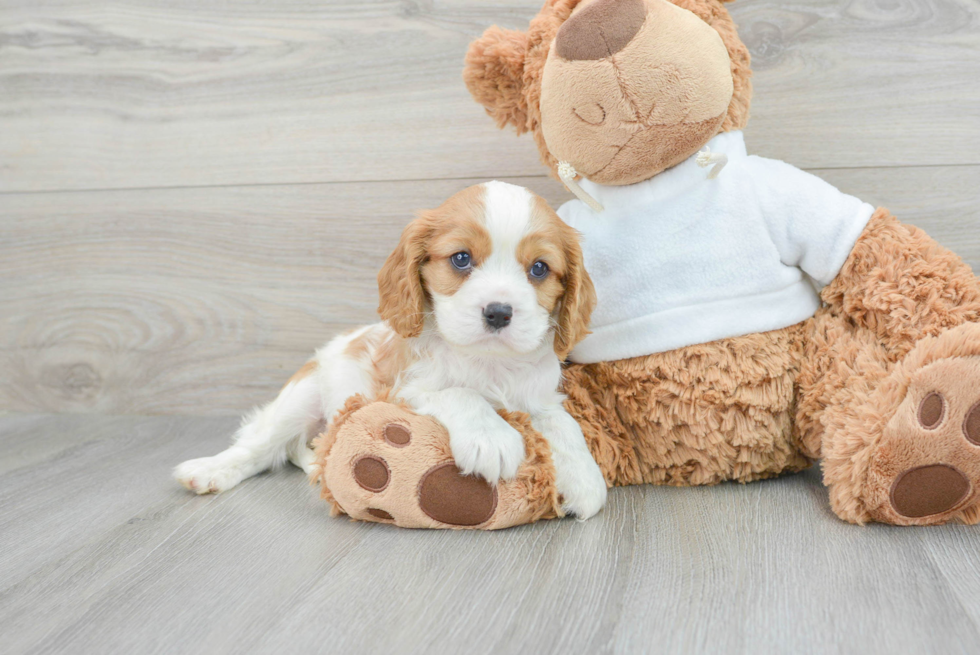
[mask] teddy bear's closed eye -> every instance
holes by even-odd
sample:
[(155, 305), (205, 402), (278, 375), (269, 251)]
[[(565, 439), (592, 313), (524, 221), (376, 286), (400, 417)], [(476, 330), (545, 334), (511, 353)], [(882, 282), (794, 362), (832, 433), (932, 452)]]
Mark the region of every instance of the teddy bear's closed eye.
[(599, 103), (593, 103), (573, 108), (572, 112), (578, 118), (589, 125), (598, 126), (604, 123), (606, 116), (606, 111)]

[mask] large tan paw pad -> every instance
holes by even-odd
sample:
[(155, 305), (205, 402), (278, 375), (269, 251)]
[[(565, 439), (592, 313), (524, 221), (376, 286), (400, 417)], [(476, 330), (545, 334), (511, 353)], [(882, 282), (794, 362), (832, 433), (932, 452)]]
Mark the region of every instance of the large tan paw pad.
[(936, 361), (923, 367), (912, 376), (905, 398), (883, 432), (869, 468), (869, 504), (875, 519), (899, 524), (934, 524), (949, 520), (977, 502), (977, 491), (980, 486), (980, 357), (953, 357)]

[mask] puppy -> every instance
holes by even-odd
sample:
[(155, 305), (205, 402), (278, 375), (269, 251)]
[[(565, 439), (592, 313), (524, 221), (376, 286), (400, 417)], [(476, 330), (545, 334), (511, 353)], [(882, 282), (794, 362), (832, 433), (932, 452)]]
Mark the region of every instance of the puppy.
[(307, 443), (328, 424), (350, 395), (357, 393), (370, 397), (386, 387), (420, 414), (432, 416), (447, 428), (454, 460), (463, 474), (476, 474), (493, 483), (514, 478), (525, 456), (523, 437), (494, 411), (499, 408), (529, 413), (535, 428), (549, 441), (565, 511), (584, 519), (598, 513), (606, 499), (606, 483), (587, 447), (580, 426), (563, 408), (564, 397), (559, 391), (562, 359), (587, 332), (588, 319), (595, 303), (595, 290), (585, 270), (577, 233), (561, 221), (547, 203), (524, 188), (500, 182), (490, 182), (460, 191), (435, 210), (423, 212), (409, 224), (378, 276), (382, 322), (333, 339), (291, 378), (275, 400), (245, 417), (232, 446), (215, 456), (185, 461), (174, 470), (177, 480), (196, 493), (221, 492), (287, 458), (308, 472), (314, 456)]

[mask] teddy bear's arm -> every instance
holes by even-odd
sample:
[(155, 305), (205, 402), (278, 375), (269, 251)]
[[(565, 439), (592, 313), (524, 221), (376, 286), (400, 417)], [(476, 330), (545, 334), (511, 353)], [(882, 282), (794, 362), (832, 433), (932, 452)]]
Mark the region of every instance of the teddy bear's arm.
[(874, 212), (874, 206), (843, 193), (824, 180), (781, 161), (749, 156), (750, 178), (758, 183), (756, 197), (774, 243), (784, 264), (799, 267), (822, 286), (831, 282), (837, 275)]

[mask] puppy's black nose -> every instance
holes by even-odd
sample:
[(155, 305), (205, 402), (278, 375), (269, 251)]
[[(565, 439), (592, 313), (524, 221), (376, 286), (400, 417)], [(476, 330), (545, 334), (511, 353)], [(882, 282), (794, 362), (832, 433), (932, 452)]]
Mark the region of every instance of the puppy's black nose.
[(492, 330), (499, 330), (509, 325), (513, 314), (512, 306), (499, 303), (491, 303), (484, 308), (483, 313), (487, 327)]

